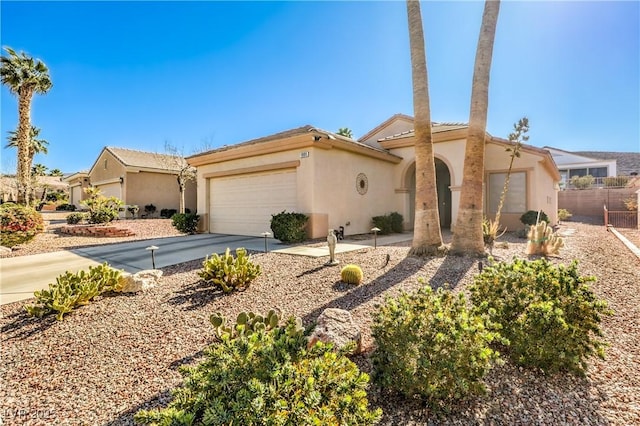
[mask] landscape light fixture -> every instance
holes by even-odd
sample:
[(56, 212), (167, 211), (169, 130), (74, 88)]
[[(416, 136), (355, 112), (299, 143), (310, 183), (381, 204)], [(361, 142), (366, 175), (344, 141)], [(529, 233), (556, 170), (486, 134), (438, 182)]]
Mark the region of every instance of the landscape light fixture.
[(260, 234), (264, 237), (264, 243), (265, 247), (264, 252), (266, 253), (268, 252), (267, 243), (267, 239), (271, 234), (272, 233), (266, 231)]
[(151, 245), (153, 246), (146, 247), (145, 251), (146, 250), (150, 250), (151, 252), (152, 264), (152, 268), (155, 269), (156, 269), (155, 264), (155, 260), (154, 251), (160, 248), (156, 246)]
[(375, 227), (370, 230), (373, 232), (374, 232), (374, 249), (377, 248), (377, 232), (381, 231), (381, 229), (377, 227)]

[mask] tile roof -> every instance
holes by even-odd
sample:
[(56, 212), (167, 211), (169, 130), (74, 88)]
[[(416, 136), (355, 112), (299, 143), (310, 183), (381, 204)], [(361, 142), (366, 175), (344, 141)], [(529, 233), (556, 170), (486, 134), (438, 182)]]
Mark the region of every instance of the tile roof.
[[(166, 170), (179, 170), (178, 166), (175, 162), (175, 157), (171, 155), (134, 150), (125, 148), (111, 147), (104, 148), (117, 158), (124, 166)], [(182, 159), (186, 163), (186, 160)]]
[[(432, 133), (438, 133), (447, 131), (456, 130), (468, 127), (468, 123), (449, 122), (445, 122), (441, 123), (437, 122), (432, 122)], [(388, 136), (384, 138), (378, 139), (378, 141), (386, 141), (396, 139), (413, 136), (414, 132), (414, 129)]]
[(221, 152), (240, 147), (258, 144), (270, 141), (277, 140), (309, 133), (314, 132), (322, 133), (330, 139), (344, 141), (363, 148), (384, 153), (389, 154), (387, 150), (376, 148), (347, 137), (309, 125), (305, 125), (300, 127), (295, 128), (262, 137), (231, 145), (225, 145), (219, 148), (200, 153), (187, 157), (188, 158), (193, 158), (213, 153)]

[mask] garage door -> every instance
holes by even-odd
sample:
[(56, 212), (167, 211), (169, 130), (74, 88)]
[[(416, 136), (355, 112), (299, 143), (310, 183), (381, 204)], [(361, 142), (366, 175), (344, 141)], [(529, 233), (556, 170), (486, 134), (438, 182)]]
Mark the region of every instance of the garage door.
[(112, 197), (110, 196), (116, 197), (120, 199), (122, 198), (121, 189), (121, 184), (119, 183), (113, 183), (111, 184), (99, 185), (98, 188), (102, 193), (105, 197)]
[(271, 216), (284, 210), (295, 211), (297, 203), (296, 180), (296, 169), (275, 172), (216, 178), (211, 179), (210, 186), (210, 230), (214, 233), (257, 236), (266, 231), (271, 232), (270, 227)]

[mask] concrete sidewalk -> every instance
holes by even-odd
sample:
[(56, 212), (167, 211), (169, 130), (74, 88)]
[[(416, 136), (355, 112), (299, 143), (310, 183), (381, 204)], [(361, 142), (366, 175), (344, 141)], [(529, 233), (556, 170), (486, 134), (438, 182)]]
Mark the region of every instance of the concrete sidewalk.
[[(365, 240), (352, 240), (348, 237), (344, 240), (338, 241), (335, 250), (336, 254), (359, 250), (376, 246), (382, 246), (413, 240), (413, 233), (403, 233), (381, 236), (377, 236), (377, 241), (373, 238)], [(302, 245), (273, 250), (273, 252), (278, 253), (297, 255), (312, 257), (318, 257), (329, 256), (329, 251), (327, 243), (319, 243), (314, 245)]]
[[(48, 284), (55, 282), (56, 277), (68, 271), (76, 272), (106, 262), (116, 269), (121, 269), (131, 273), (152, 268), (151, 253), (145, 248), (154, 245), (159, 248), (155, 251), (155, 267), (160, 268), (198, 259), (202, 260), (213, 253), (224, 253), (228, 246), (232, 251), (240, 247), (255, 251), (265, 251), (265, 238), (214, 234), (199, 234), (187, 236), (173, 237), (103, 245), (41, 254), (0, 259), (0, 304), (5, 304), (33, 297), (33, 291), (48, 288)], [(268, 250), (287, 247), (276, 240), (272, 238), (267, 240)]]

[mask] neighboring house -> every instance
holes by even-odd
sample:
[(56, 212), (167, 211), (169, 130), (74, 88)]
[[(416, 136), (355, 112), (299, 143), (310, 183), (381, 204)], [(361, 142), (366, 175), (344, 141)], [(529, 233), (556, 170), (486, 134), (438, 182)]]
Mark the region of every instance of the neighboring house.
[[(43, 197), (45, 191), (48, 193), (58, 191), (69, 192), (69, 185), (58, 176), (37, 176), (36, 181), (36, 185), (34, 189), (34, 195), (33, 199), (37, 204)], [(14, 202), (17, 198), (17, 182), (15, 176), (9, 175), (5, 175), (0, 178), (0, 200), (3, 202)]]
[(82, 203), (89, 196), (83, 191), (90, 186), (89, 181), (89, 173), (86, 171), (81, 171), (65, 176), (64, 179), (69, 185), (69, 204), (74, 204), (77, 210), (83, 208)]
[[(226, 234), (257, 235), (270, 230), (271, 215), (285, 210), (305, 213), (309, 216), (308, 235), (312, 238), (324, 237), (329, 229), (344, 226), (346, 235), (370, 232), (372, 217), (396, 211), (403, 215), (406, 229), (413, 229), (415, 189), (415, 164), (413, 120), (409, 115), (396, 114), (356, 141), (309, 125), (191, 156), (186, 160), (198, 170), (198, 211), (204, 219), (205, 231)], [(523, 227), (518, 218), (526, 211), (541, 209), (548, 214), (553, 224), (557, 223), (557, 187), (560, 177), (549, 151), (524, 145), (521, 157), (516, 159), (502, 216), (502, 224), (511, 229)], [(458, 211), (467, 129), (467, 125), (454, 123), (434, 123), (433, 132), (441, 225), (447, 229), (454, 223)], [(511, 157), (504, 149), (510, 145), (508, 141), (487, 135), (485, 170), (485, 205), (491, 218), (495, 213)]]
[[(592, 158), (596, 160), (609, 159), (616, 161), (617, 176), (637, 176), (640, 175), (640, 152), (612, 152), (590, 151), (578, 151), (574, 154)], [(610, 176), (616, 176), (616, 174), (614, 174)]]
[[(84, 188), (90, 186), (99, 188), (103, 195), (116, 197), (122, 200), (125, 205), (137, 205), (140, 209), (139, 214), (143, 214), (145, 205), (152, 204), (156, 206), (158, 212), (163, 209), (179, 209), (180, 195), (177, 179), (178, 164), (173, 156), (114, 147), (105, 147), (89, 171), (76, 173), (65, 178), (72, 187), (72, 199), (74, 204), (79, 207), (82, 200), (87, 197), (83, 193)], [(187, 183), (185, 194), (185, 207), (195, 212), (196, 206), (196, 183), (192, 181)]]

